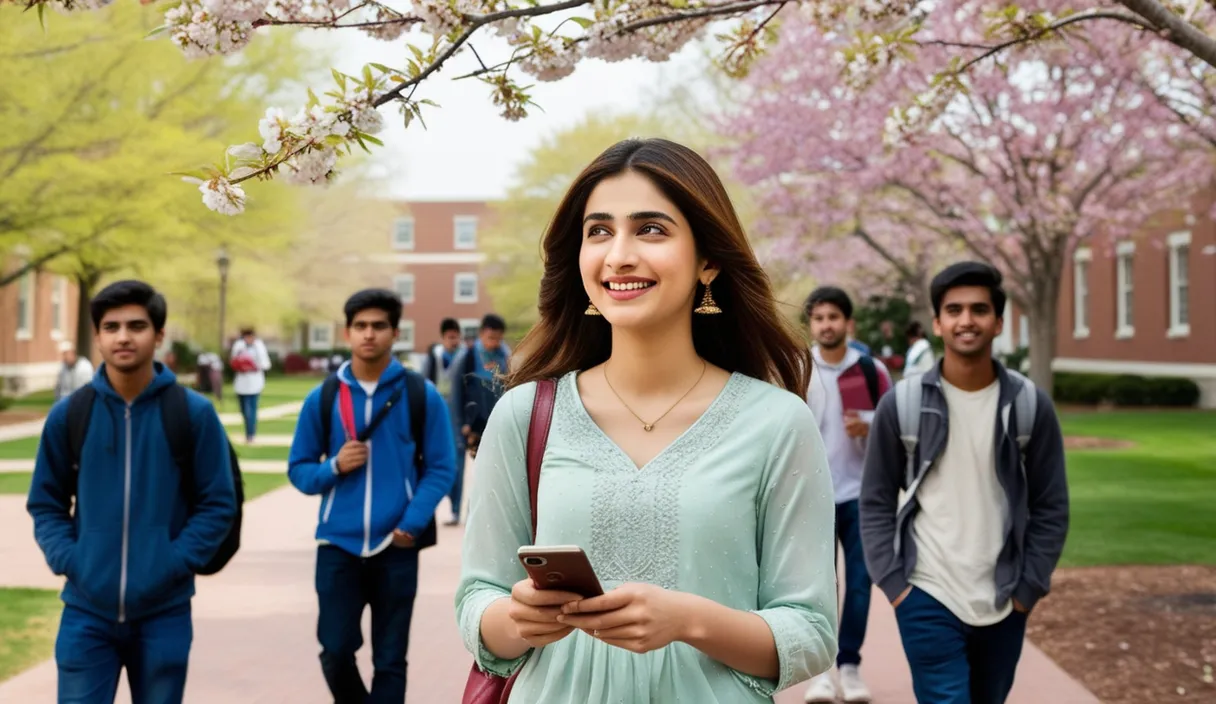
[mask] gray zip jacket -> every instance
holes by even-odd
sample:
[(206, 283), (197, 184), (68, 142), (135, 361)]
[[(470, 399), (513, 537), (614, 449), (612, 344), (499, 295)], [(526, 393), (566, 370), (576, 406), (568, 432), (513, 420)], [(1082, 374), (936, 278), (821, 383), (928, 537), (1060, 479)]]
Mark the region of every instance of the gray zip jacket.
[[(1069, 503), (1062, 436), (1055, 410), (1048, 395), (1039, 388), (1035, 423), (1027, 446), (1023, 472), (1013, 416), (1015, 395), (1023, 383), (994, 361), (1000, 387), (996, 425), (996, 469), (1009, 504), (1011, 522), (995, 570), (996, 606), (1001, 607), (1011, 596), (1028, 609), (1049, 592), (1051, 576), (1063, 551), (1069, 522)], [(918, 556), (911, 528), (919, 507), (914, 491), (900, 507), (900, 491), (905, 490), (906, 450), (901, 438), (894, 392), (883, 397), (871, 425), (859, 504), (861, 533), (868, 572), (890, 601), (894, 601), (907, 586)], [(941, 388), (940, 363), (922, 375), (922, 406), (913, 482), (933, 469), (946, 447), (949, 432), (946, 399)]]

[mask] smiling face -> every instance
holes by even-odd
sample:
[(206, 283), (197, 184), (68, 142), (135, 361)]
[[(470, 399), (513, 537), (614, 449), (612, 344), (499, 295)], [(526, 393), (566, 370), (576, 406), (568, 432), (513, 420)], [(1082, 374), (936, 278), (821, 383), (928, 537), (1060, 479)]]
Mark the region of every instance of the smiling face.
[(1001, 334), (1003, 327), (1003, 318), (997, 317), (989, 288), (980, 286), (960, 286), (947, 290), (942, 298), (939, 315), (934, 319), (934, 333), (943, 339), (947, 352), (968, 358), (990, 356), (992, 340)]
[(848, 320), (838, 306), (832, 303), (820, 303), (813, 306), (809, 315), (810, 334), (813, 340), (823, 348), (831, 350), (837, 349), (847, 341)]
[(590, 194), (585, 209), (579, 262), (584, 288), (590, 300), (613, 327), (632, 328), (662, 325), (681, 318), (689, 319), (698, 282), (709, 283), (717, 273), (697, 253), (696, 242), (687, 220), (675, 205), (646, 177), (633, 171), (602, 180)]
[(163, 331), (156, 331), (146, 308), (135, 303), (111, 309), (104, 314), (96, 331), (96, 343), (107, 366), (125, 374), (133, 373), (152, 362), (155, 351), (163, 339)]

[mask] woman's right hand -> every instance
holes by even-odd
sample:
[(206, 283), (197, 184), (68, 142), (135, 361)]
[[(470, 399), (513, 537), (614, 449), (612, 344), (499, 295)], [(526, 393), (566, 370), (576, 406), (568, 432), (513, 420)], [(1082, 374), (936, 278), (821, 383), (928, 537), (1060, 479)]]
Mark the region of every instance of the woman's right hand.
[(571, 592), (552, 590), (538, 590), (531, 579), (525, 579), (515, 584), (512, 589), (508, 615), (515, 625), (520, 637), (532, 647), (542, 647), (563, 639), (573, 631), (573, 627), (563, 625), (556, 620), (561, 613), (561, 607), (566, 603), (583, 599), (580, 595)]

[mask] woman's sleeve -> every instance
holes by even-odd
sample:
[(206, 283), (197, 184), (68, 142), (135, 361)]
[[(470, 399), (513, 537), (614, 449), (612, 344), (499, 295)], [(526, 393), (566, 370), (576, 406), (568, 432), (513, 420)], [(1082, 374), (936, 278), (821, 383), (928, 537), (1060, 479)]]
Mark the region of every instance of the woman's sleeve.
[(531, 544), (531, 514), (526, 463), (526, 439), (536, 384), (527, 384), (508, 391), (496, 405), (487, 423), (475, 461), (470, 496), (470, 509), (463, 546), (461, 576), (456, 595), (457, 618), (465, 645), (481, 669), (505, 677), (510, 675), (525, 661), (526, 655), (510, 660), (501, 659), (485, 648), (480, 635), (481, 619), (487, 607), (496, 600), (509, 596), (512, 586), (526, 576), (517, 558), (518, 547)]
[(776, 436), (762, 446), (770, 448), (759, 501), (757, 536), (760, 568), (759, 609), (755, 612), (767, 622), (773, 634), (779, 660), (779, 678), (776, 682), (735, 673), (766, 697), (830, 669), (837, 654), (837, 596), (835, 578), (835, 513), (832, 482), (823, 441), (812, 414), (804, 403), (797, 403), (785, 414), (789, 421), (780, 424)]

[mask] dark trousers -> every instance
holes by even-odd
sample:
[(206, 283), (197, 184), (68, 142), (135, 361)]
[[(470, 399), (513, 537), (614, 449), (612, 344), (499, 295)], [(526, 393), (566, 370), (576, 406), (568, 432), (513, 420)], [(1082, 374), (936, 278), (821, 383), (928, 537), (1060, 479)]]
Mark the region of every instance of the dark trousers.
[(467, 452), (466, 446), (462, 443), (458, 443), (455, 450), (456, 454), (456, 473), (454, 482), (448, 496), (451, 504), (454, 519), (459, 519), (460, 515), (463, 495), (463, 485)]
[(872, 589), (872, 582), (865, 562), (860, 532), (858, 499), (836, 505), (836, 532), (844, 557), (845, 579), (845, 593), (840, 615), (837, 665), (858, 665), (861, 661), (861, 651), (867, 627)]
[(259, 394), (249, 394), (247, 395), (238, 395), (240, 409), (244, 422), (246, 437), (251, 439), (256, 435), (257, 425), (257, 417)]
[(122, 623), (100, 617), (73, 606), (64, 607), (55, 648), (55, 657), (58, 668), (58, 704), (113, 704), (121, 672), (126, 667), (133, 704), (180, 704), (183, 700), (189, 654), (193, 636), (190, 604), (186, 603), (167, 612), (141, 620)]
[[(324, 545), (317, 548), (316, 583), (320, 608), (317, 633), (322, 650), (320, 656), (323, 673), (337, 704), (402, 704), (405, 700), (409, 635), (418, 577), (418, 550), (390, 547), (369, 559), (352, 555), (336, 547)], [(363, 644), (361, 621), (364, 608), (371, 606), (371, 641), (374, 673), (370, 695), (356, 665), (356, 653)]]
[(922, 704), (1003, 704), (1011, 690), (1023, 645), (1027, 616), (1015, 611), (998, 624), (975, 628), (962, 622), (949, 610), (926, 592), (914, 587), (895, 611), (903, 645), (911, 670), (916, 698)]

